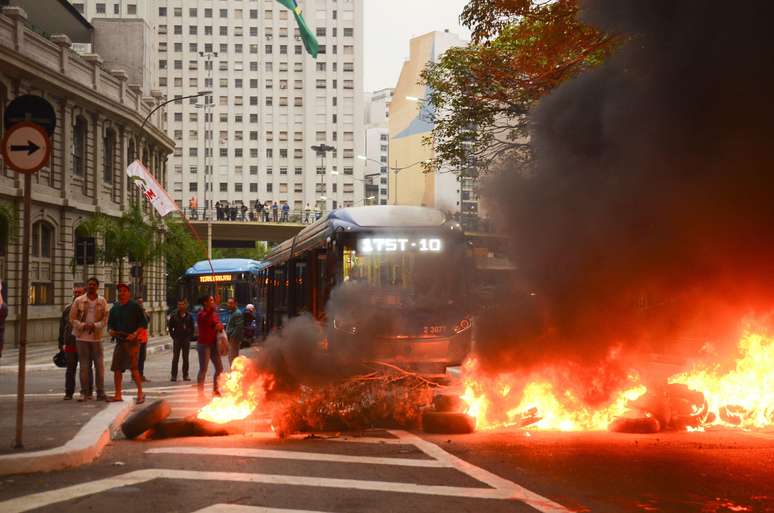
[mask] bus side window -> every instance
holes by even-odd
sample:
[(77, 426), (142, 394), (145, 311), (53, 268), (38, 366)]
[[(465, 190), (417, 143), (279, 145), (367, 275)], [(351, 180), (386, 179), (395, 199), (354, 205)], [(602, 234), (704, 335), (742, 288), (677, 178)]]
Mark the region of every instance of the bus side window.
[(310, 309), (308, 290), (309, 284), (307, 264), (306, 262), (295, 262), (295, 274), (294, 279), (295, 305), (296, 313), (300, 313), (304, 311), (309, 311)]
[(321, 251), (316, 256), (316, 280), (314, 293), (315, 309), (315, 314), (318, 319), (323, 319), (325, 316), (325, 309), (327, 282), (327, 256), (325, 252)]

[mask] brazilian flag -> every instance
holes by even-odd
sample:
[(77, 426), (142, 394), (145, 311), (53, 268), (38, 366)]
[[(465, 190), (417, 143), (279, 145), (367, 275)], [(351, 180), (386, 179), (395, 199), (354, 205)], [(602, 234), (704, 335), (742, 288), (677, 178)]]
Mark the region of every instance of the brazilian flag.
[(306, 23), (302, 15), (302, 10), (296, 0), (278, 0), (278, 2), (293, 11), (296, 20), (300, 31), (300, 35), (307, 51), (313, 58), (317, 58), (319, 45), (314, 34), (312, 32)]

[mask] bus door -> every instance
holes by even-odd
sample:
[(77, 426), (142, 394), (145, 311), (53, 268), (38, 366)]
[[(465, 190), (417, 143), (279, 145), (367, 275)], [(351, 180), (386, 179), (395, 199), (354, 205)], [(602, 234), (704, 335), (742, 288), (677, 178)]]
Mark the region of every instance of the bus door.
[(327, 254), (325, 248), (315, 252), (313, 256), (314, 260), (313, 276), (312, 305), (312, 313), (317, 320), (325, 320), (325, 304), (327, 300), (327, 288), (328, 290), (327, 278), (329, 275), (327, 267), (328, 263)]

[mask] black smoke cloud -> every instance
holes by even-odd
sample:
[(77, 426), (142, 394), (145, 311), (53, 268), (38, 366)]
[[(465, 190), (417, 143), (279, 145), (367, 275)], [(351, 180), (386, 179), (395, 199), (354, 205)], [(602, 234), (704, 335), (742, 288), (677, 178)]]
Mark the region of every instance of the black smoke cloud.
[(497, 175), (487, 189), (488, 200), (513, 241), (513, 258), (519, 270), (511, 295), (502, 298), (507, 316), (490, 314), (479, 322), (478, 352), (489, 369), (517, 368), (559, 359), (598, 363), (614, 344), (630, 350), (673, 350), (678, 342), (730, 338), (744, 315), (770, 311), (774, 300), (774, 39), (771, 35), (774, 2), (755, 1), (740, 5), (717, 1), (654, 1), (588, 0), (582, 3), (582, 19), (608, 33), (619, 35), (624, 42), (604, 64), (565, 83), (539, 102), (531, 116), (535, 161), (528, 167), (512, 164)]

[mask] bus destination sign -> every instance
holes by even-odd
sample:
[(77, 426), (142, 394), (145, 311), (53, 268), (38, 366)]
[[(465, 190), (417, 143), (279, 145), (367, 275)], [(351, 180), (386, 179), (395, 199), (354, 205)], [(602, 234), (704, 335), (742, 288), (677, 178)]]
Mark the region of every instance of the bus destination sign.
[(234, 280), (232, 274), (211, 274), (209, 275), (203, 275), (199, 277), (199, 283), (206, 283), (225, 282)]
[(440, 238), (421, 238), (417, 239), (405, 238), (362, 238), (358, 240), (358, 250), (363, 254), (378, 253), (405, 252), (409, 251), (430, 252), (440, 252), (442, 249), (442, 242)]

